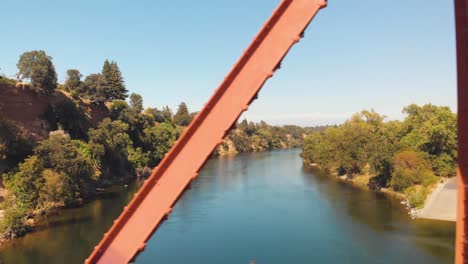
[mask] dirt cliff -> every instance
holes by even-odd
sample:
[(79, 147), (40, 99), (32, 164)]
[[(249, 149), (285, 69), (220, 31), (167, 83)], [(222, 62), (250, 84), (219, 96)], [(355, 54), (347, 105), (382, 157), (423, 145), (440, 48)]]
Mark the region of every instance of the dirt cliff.
[[(52, 104), (57, 104), (73, 100), (67, 92), (58, 90), (51, 95), (41, 95), (31, 91), (27, 84), (17, 84), (16, 86), (0, 83), (0, 117), (14, 122), (25, 129), (30, 132), (32, 136), (39, 140), (46, 138), (50, 130), (50, 126), (48, 122), (44, 117), (48, 107)], [(91, 126), (96, 126), (102, 119), (109, 116), (108, 108), (102, 106), (98, 106), (84, 100), (79, 99), (80, 108), (85, 110), (90, 117)]]

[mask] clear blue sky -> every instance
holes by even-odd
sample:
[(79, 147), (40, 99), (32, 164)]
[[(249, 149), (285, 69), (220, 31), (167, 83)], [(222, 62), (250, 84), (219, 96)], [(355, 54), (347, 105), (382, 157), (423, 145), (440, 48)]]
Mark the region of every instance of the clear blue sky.
[[(85, 75), (99, 72), (105, 59), (116, 60), (123, 71), (128, 90), (144, 95), (145, 106), (171, 106), (174, 110), (180, 101), (185, 101), (193, 111), (200, 109), (280, 1), (276, 0), (247, 0), (200, 1), (186, 0), (156, 1), (82, 0), (78, 1), (52, 0), (2, 0), (1, 30), (0, 71), (10, 76), (15, 74), (18, 57), (22, 52), (38, 49), (45, 50), (53, 59), (60, 81), (64, 81), (66, 69), (77, 68)], [(307, 31), (306, 36), (292, 51), (283, 63), (283, 67), (265, 86), (245, 117), (258, 121), (264, 119), (273, 124), (291, 124), (311, 125), (340, 122), (354, 112), (372, 108), (392, 118), (401, 118), (401, 109), (409, 103), (447, 105), (456, 111), (456, 78), (453, 1), (435, 1), (415, 0), (407, 1), (369, 0), (352, 1), (346, 0), (329, 0), (329, 7), (321, 11)]]

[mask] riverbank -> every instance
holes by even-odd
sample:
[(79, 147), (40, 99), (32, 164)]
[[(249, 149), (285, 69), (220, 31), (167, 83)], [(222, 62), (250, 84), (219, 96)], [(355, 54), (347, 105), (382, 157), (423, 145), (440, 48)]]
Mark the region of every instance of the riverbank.
[[(337, 173), (325, 173), (345, 183), (361, 189), (383, 193), (389, 196), (399, 199), (405, 207), (412, 219), (421, 218), (439, 220), (456, 221), (456, 184), (453, 188), (453, 182), (455, 182), (456, 178), (443, 179), (434, 185), (427, 188), (429, 191), (423, 199), (423, 203), (417, 206), (411, 205), (411, 198), (405, 193), (396, 191), (390, 188), (377, 187), (371, 184), (372, 180), (374, 177), (370, 175), (355, 175), (351, 176), (347, 175), (340, 175)], [(317, 170), (320, 170), (319, 166), (315, 163), (306, 164), (306, 165)], [(444, 185), (449, 184), (446, 191)], [(421, 186), (415, 186), (415, 189), (419, 188)]]
[[(0, 234), (0, 247), (14, 241), (14, 240), (27, 234), (35, 232), (36, 229), (42, 229), (44, 220), (51, 216), (59, 214), (65, 210), (76, 208), (80, 208), (87, 205), (89, 203), (103, 198), (119, 189), (123, 186), (127, 186), (139, 181), (139, 179), (145, 178), (143, 177), (132, 176), (127, 173), (122, 180), (112, 185), (101, 186), (96, 189), (96, 195), (86, 200), (82, 200), (80, 203), (76, 204), (72, 207), (67, 207), (62, 205), (56, 204), (45, 209), (32, 211), (28, 213), (24, 223), (24, 230), (20, 233), (12, 235), (11, 230)], [(216, 149), (215, 154), (211, 158), (227, 156), (233, 156), (245, 153), (251, 153), (249, 152), (244, 152), (232, 151), (233, 147), (231, 146), (231, 151), (225, 152), (219, 151), (220, 148)], [(276, 149), (257, 149), (256, 153), (273, 151)], [(0, 210), (0, 221), (4, 215), (4, 210)], [(233, 145), (232, 141), (228, 140), (228, 145)], [(288, 149), (289, 147), (283, 146), (282, 150)], [(148, 176), (151, 173), (147, 173)]]
[[(0, 248), (13, 242), (17, 239), (25, 236), (30, 233), (33, 233), (38, 230), (42, 230), (47, 227), (49, 218), (58, 215), (67, 210), (76, 210), (84, 207), (93, 202), (103, 199), (105, 199), (128, 188), (129, 185), (134, 185), (142, 180), (138, 177), (137, 177), (132, 180), (127, 178), (125, 181), (101, 188), (96, 188), (96, 194), (92, 197), (72, 206), (65, 206), (62, 204), (51, 204), (47, 208), (43, 208), (39, 210), (34, 210), (28, 213), (26, 218), (24, 221), (24, 227), (23, 232), (17, 234), (13, 233), (13, 235), (9, 229), (7, 232), (0, 233)], [(5, 215), (5, 211), (3, 208), (0, 212), (0, 221)]]
[(407, 200), (406, 199), (406, 195), (403, 193), (395, 191), (389, 188), (371, 188), (369, 185), (370, 179), (373, 177), (369, 176), (361, 175), (356, 175), (352, 177), (350, 177), (347, 175), (338, 176), (337, 174), (333, 175), (338, 178), (341, 182), (342, 181), (359, 188), (372, 191), (380, 192), (385, 194), (399, 199), (403, 201)]

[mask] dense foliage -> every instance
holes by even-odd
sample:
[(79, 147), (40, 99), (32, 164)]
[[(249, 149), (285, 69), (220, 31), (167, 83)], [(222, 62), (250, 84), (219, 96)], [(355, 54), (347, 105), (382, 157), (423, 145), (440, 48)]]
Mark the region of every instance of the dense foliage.
[(43, 117), (47, 120), (50, 126), (51, 130), (63, 130), (69, 134), (72, 138), (77, 139), (86, 139), (88, 135), (87, 134), (90, 127), (90, 118), (87, 114), (87, 112), (78, 105), (71, 101), (64, 101), (57, 103), (51, 103), (46, 110)]
[(116, 62), (112, 61), (112, 62), (105, 60), (102, 70), (102, 74), (106, 82), (106, 100), (116, 100), (118, 99), (123, 100), (127, 98), (127, 94), (128, 92), (125, 86), (123, 78), (119, 68)]
[(81, 82), (82, 75), (79, 71), (79, 70), (74, 69), (70, 69), (68, 70), (67, 71), (67, 78), (64, 84), (65, 89), (70, 92), (73, 91), (78, 90), (82, 85), (82, 80)]
[(17, 66), (22, 77), (31, 80), (31, 86), (36, 92), (45, 94), (49, 94), (53, 93), (57, 86), (57, 76), (54, 67), (52, 63), (52, 58), (43, 51), (39, 50), (40, 51), (34, 51), (26, 52), (21, 55)]
[(24, 160), (28, 155), (32, 154), (32, 150), (35, 143), (31, 136), (23, 129), (15, 125), (14, 123), (4, 119), (0, 119), (0, 173), (5, 172), (5, 170), (8, 170), (15, 166), (20, 162)]
[[(385, 117), (373, 111), (363, 111), (353, 116), (342, 125), (329, 128), (323, 131), (309, 134), (304, 140), (302, 158), (309, 163), (315, 163), (323, 169), (352, 177), (356, 175), (374, 175), (369, 183), (375, 187), (390, 187), (396, 190), (411, 193), (413, 198), (418, 195), (415, 189), (407, 189), (416, 185), (427, 187), (437, 181), (437, 176), (451, 176), (455, 174), (456, 162), (456, 145), (457, 141), (456, 128), (456, 115), (447, 107), (440, 107), (429, 104), (421, 106), (413, 104), (404, 108), (405, 120), (384, 122)], [(428, 193), (424, 188), (419, 191)]]
[(268, 150), (292, 148), (300, 147), (306, 134), (312, 131), (321, 131), (326, 127), (321, 127), (305, 128), (293, 125), (275, 126), (270, 125), (263, 121), (259, 122), (260, 123), (249, 122), (245, 119), (236, 124), (234, 129), (228, 134), (223, 144), (218, 149), (219, 154), (246, 152), (256, 152)]
[[(84, 201), (93, 197), (104, 187), (116, 184), (123, 184), (136, 177), (147, 177), (151, 171), (163, 158), (197, 114), (190, 111), (185, 102), (180, 103), (175, 113), (167, 106), (160, 108), (144, 108), (142, 96), (132, 92), (127, 103), (127, 92), (122, 75), (116, 62), (106, 60), (100, 73), (90, 74), (84, 78), (78, 69), (67, 70), (64, 84), (58, 87), (61, 91), (52, 97), (46, 110), (38, 116), (48, 124), (42, 127), (49, 132), (48, 137), (37, 142), (19, 125), (6, 120), (0, 120), (0, 171), (4, 185), (8, 190), (8, 194), (1, 205), (6, 212), (0, 223), (0, 233), (7, 238), (23, 234), (27, 229), (25, 223), (26, 218), (57, 208), (80, 205)], [(214, 154), (260, 151), (273, 149), (299, 147), (308, 129), (294, 126), (271, 126), (264, 122), (257, 124), (244, 120), (235, 125), (223, 144)], [(51, 58), (41, 51), (33, 51), (22, 54), (18, 67), (23, 77), (29, 78), (34, 89), (50, 96), (56, 87), (56, 76)], [(90, 115), (90, 108), (101, 109), (103, 118), (98, 123)]]
[(188, 126), (191, 121), (192, 121), (192, 117), (189, 112), (187, 105), (183, 102), (179, 105), (179, 106), (177, 111), (173, 118), (175, 124), (182, 126)]
[(108, 101), (119, 100), (126, 100), (128, 91), (125, 86), (123, 77), (118, 65), (116, 62), (105, 60), (101, 73), (94, 73), (85, 77), (84, 81), (81, 80), (83, 76), (77, 69), (69, 69), (67, 72), (67, 77), (64, 85), (64, 89), (72, 94), (74, 98), (82, 97), (88, 99), (97, 104), (101, 104)]

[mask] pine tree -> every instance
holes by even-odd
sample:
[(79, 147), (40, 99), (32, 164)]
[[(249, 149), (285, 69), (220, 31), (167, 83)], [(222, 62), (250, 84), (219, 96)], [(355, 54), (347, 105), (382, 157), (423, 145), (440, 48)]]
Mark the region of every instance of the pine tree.
[(184, 101), (179, 105), (177, 113), (174, 115), (174, 119), (173, 120), (175, 124), (182, 126), (188, 126), (192, 120), (192, 118), (190, 114), (187, 106)]
[(128, 91), (125, 86), (123, 78), (119, 68), (116, 62), (110, 62), (106, 60), (103, 65), (102, 74), (106, 80), (107, 86), (107, 97), (106, 99), (110, 101), (115, 100), (125, 100), (128, 95)]

